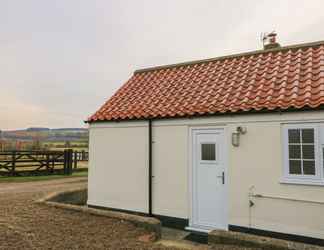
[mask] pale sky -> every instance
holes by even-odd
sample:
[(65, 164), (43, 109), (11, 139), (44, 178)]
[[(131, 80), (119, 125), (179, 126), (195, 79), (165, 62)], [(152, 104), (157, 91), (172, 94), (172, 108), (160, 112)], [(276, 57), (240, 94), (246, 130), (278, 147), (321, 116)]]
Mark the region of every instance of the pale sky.
[(84, 126), (83, 121), (106, 101), (132, 74), (135, 69), (190, 60), (201, 59), (254, 50), (262, 48), (260, 37), (261, 32), (277, 31), (280, 45), (287, 45), (324, 40), (324, 0), (318, 0), (206, 0), (68, 0), (0, 0), (0, 129), (13, 129), (34, 126), (57, 127), (77, 127)]

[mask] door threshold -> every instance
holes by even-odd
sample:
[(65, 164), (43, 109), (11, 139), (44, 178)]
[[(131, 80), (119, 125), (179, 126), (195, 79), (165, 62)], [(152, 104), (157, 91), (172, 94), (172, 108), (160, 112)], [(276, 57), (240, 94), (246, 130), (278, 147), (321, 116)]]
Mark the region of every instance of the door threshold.
[(207, 234), (211, 231), (213, 230), (204, 229), (193, 227), (187, 226), (189, 227), (185, 227), (185, 230), (192, 231), (192, 232), (207, 233)]

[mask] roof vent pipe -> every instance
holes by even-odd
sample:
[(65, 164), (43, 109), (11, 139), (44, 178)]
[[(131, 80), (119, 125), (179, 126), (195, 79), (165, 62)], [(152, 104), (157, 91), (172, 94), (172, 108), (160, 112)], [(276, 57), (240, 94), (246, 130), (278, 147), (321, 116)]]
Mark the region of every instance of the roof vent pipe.
[(266, 33), (262, 34), (262, 38), (263, 46), (265, 50), (277, 48), (281, 47), (280, 46), (280, 44), (276, 41), (277, 33), (275, 33), (274, 31), (268, 34)]

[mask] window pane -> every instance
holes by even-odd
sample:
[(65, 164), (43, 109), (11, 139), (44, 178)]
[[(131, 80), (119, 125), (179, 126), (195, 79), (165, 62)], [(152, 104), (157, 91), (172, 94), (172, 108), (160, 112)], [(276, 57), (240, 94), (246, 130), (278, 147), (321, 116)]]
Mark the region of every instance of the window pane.
[(292, 159), (300, 159), (301, 157), (301, 146), (299, 145), (289, 145), (289, 158)]
[(289, 143), (300, 143), (300, 129), (289, 129), (288, 131), (288, 135)]
[(303, 170), (305, 175), (315, 175), (315, 161), (303, 161)]
[(303, 145), (302, 147), (303, 155), (303, 159), (314, 159), (315, 157), (315, 152), (314, 145)]
[(314, 143), (314, 129), (302, 129), (302, 142), (305, 143)]
[(289, 160), (289, 173), (292, 174), (302, 174), (301, 167), (301, 161), (299, 160)]
[(201, 144), (201, 159), (203, 160), (214, 161), (216, 159), (215, 144)]

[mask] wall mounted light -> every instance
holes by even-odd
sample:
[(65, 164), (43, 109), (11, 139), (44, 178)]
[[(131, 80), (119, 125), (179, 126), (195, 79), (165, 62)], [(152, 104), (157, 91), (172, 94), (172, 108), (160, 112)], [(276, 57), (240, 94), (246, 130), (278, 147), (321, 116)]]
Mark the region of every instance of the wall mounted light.
[(233, 132), (232, 135), (232, 145), (236, 147), (240, 146), (239, 145), (239, 141), (240, 135), (239, 137), (240, 133), (238, 132)]
[(240, 144), (240, 136), (241, 134), (245, 134), (247, 131), (246, 127), (238, 126), (236, 129), (236, 131), (232, 133), (232, 145), (236, 147), (238, 147)]

